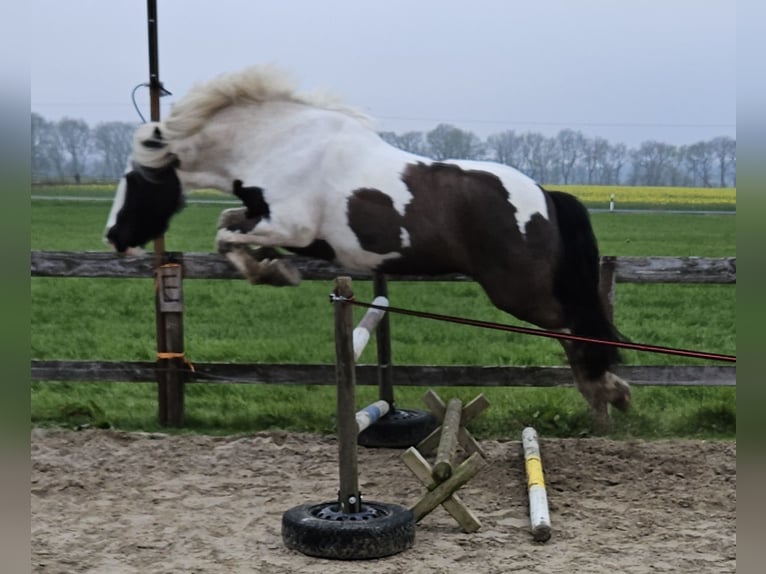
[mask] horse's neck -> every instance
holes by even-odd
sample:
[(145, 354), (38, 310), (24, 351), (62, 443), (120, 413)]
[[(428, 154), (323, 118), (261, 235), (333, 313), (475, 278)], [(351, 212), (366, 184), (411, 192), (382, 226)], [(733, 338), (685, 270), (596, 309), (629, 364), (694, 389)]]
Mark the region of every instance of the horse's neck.
[(320, 109), (288, 102), (270, 102), (266, 104), (234, 107), (220, 112), (201, 130), (189, 138), (177, 142), (174, 150), (180, 158), (179, 176), (186, 188), (212, 187), (231, 193), (233, 179), (239, 179), (250, 185), (270, 186), (309, 170), (320, 169), (323, 158), (334, 142), (342, 141), (351, 147), (356, 142), (373, 142), (378, 136), (356, 119), (342, 112)]

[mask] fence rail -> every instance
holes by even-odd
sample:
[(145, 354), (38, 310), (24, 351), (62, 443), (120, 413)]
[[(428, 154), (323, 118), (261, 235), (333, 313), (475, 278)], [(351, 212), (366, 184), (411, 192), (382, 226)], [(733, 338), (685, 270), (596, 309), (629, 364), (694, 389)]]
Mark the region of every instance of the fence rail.
[[(540, 387), (567, 386), (573, 384), (569, 367), (544, 367), (397, 365), (389, 371), (393, 384), (413, 386)], [(670, 257), (602, 257), (602, 269), (609, 280), (601, 287), (610, 300), (616, 283), (736, 284), (736, 258)], [(213, 363), (194, 363), (194, 370), (180, 364), (173, 367), (181, 372), (184, 381), (197, 383), (302, 384), (333, 385), (336, 378), (333, 364)], [(154, 262), (152, 254), (131, 258), (119, 258), (109, 252), (80, 252), (32, 251), (31, 256), (31, 275), (37, 277), (147, 278), (154, 277)], [(156, 381), (162, 365), (169, 362), (31, 360), (31, 380), (73, 381), (94, 382), (100, 381), (151, 382)], [(622, 366), (615, 370), (634, 385), (693, 386), (736, 386), (736, 366), (705, 366)], [(205, 253), (166, 253), (166, 260), (182, 264), (184, 279), (240, 279), (240, 275), (222, 255)], [(325, 262), (301, 257), (292, 257), (304, 278), (312, 280), (331, 280), (340, 275), (347, 275), (356, 280), (373, 279), (370, 274), (351, 272)], [(375, 385), (379, 383), (377, 366), (360, 365), (358, 369), (358, 385)], [(391, 276), (391, 280), (421, 281), (470, 280), (462, 275), (433, 276)]]
[[(482, 387), (548, 387), (571, 386), (572, 376), (569, 367), (511, 366), (483, 366), (397, 365), (392, 370), (393, 385), (432, 387), (449, 386)], [(272, 384), (287, 385), (335, 385), (335, 364), (308, 364), (195, 362), (192, 369), (185, 369), (185, 381), (196, 383)], [(94, 382), (108, 381), (131, 382), (153, 382), (156, 378), (157, 363), (148, 361), (31, 360), (31, 380)], [(736, 366), (618, 366), (614, 372), (638, 386), (735, 386)], [(377, 365), (357, 365), (357, 384), (368, 386), (378, 385)]]
[[(616, 282), (648, 283), (691, 283), (736, 284), (736, 258), (672, 257), (603, 257), (602, 260), (615, 262)], [(81, 252), (31, 251), (31, 276), (126, 278), (145, 278), (153, 276), (153, 257), (149, 254), (139, 257), (118, 257), (108, 252)], [(183, 264), (185, 279), (240, 279), (241, 277), (234, 267), (222, 255), (207, 253), (167, 253), (173, 261)], [(305, 280), (331, 280), (340, 275), (347, 275), (356, 280), (370, 279), (371, 275), (367, 273), (352, 272), (323, 261), (296, 256), (291, 259), (301, 271)], [(464, 276), (455, 274), (436, 276), (392, 276), (390, 280), (422, 281), (471, 280)]]

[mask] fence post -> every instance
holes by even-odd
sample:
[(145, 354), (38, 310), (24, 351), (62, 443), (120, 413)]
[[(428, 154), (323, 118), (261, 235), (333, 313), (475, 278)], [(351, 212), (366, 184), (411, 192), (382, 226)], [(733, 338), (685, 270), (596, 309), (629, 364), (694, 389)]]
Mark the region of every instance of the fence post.
[[(358, 432), (355, 407), (356, 403), (355, 389), (356, 381), (353, 342), (353, 309), (351, 304), (336, 300), (334, 304), (336, 360), (337, 400), (336, 406), (339, 450), (339, 503), (343, 513), (358, 513), (361, 509), (361, 503), (358, 482), (357, 440)], [(351, 277), (344, 276), (334, 279), (334, 295), (339, 298), (351, 299), (353, 295)]]
[[(389, 314), (387, 312), (378, 325), (376, 333), (376, 340), (378, 363), (377, 368), (377, 372), (379, 392), (379, 399), (386, 401), (390, 406), (394, 406), (393, 376), (391, 360), (391, 342)], [(383, 273), (374, 273), (373, 277), (374, 297), (382, 296), (388, 299), (387, 277)]]
[(600, 262), (600, 270), (599, 291), (609, 320), (613, 321), (616, 280), (616, 256), (602, 256)]
[(157, 334), (157, 371), (158, 393), (158, 413), (159, 423), (163, 426), (182, 426), (184, 417), (184, 370), (185, 366), (184, 355), (183, 314), (184, 307), (183, 298), (183, 270), (181, 264), (173, 261), (173, 255), (165, 253), (163, 258), (167, 261), (155, 269), (156, 291), (155, 295)]

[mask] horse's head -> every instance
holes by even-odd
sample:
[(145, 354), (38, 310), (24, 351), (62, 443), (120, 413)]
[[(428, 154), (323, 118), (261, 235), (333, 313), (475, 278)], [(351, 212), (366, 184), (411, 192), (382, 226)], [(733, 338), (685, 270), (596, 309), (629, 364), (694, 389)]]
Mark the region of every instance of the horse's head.
[(168, 150), (168, 144), (163, 139), (160, 127), (156, 124), (146, 124), (139, 127), (135, 133), (132, 157), (128, 169), (119, 184), (106, 227), (106, 240), (120, 253), (136, 253), (148, 242), (164, 234), (168, 227), (171, 217), (183, 207), (183, 198), (182, 187), (176, 171), (180, 161)]

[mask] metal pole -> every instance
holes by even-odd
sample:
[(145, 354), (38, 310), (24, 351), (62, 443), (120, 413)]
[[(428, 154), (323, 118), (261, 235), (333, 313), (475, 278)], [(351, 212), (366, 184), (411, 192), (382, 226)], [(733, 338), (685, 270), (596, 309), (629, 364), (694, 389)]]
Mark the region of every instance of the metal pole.
[(147, 0), (148, 30), (149, 64), (150, 116), (151, 121), (160, 121), (160, 103), (161, 85), (159, 78), (158, 44), (157, 25), (157, 11), (156, 0)]
[[(158, 40), (157, 23), (157, 9), (156, 0), (147, 0), (148, 43), (149, 59), (149, 82), (150, 104), (150, 117), (151, 121), (160, 121), (160, 105), (161, 85), (159, 78)], [(158, 267), (163, 263), (162, 258), (164, 251), (164, 235), (154, 239), (155, 266)]]

